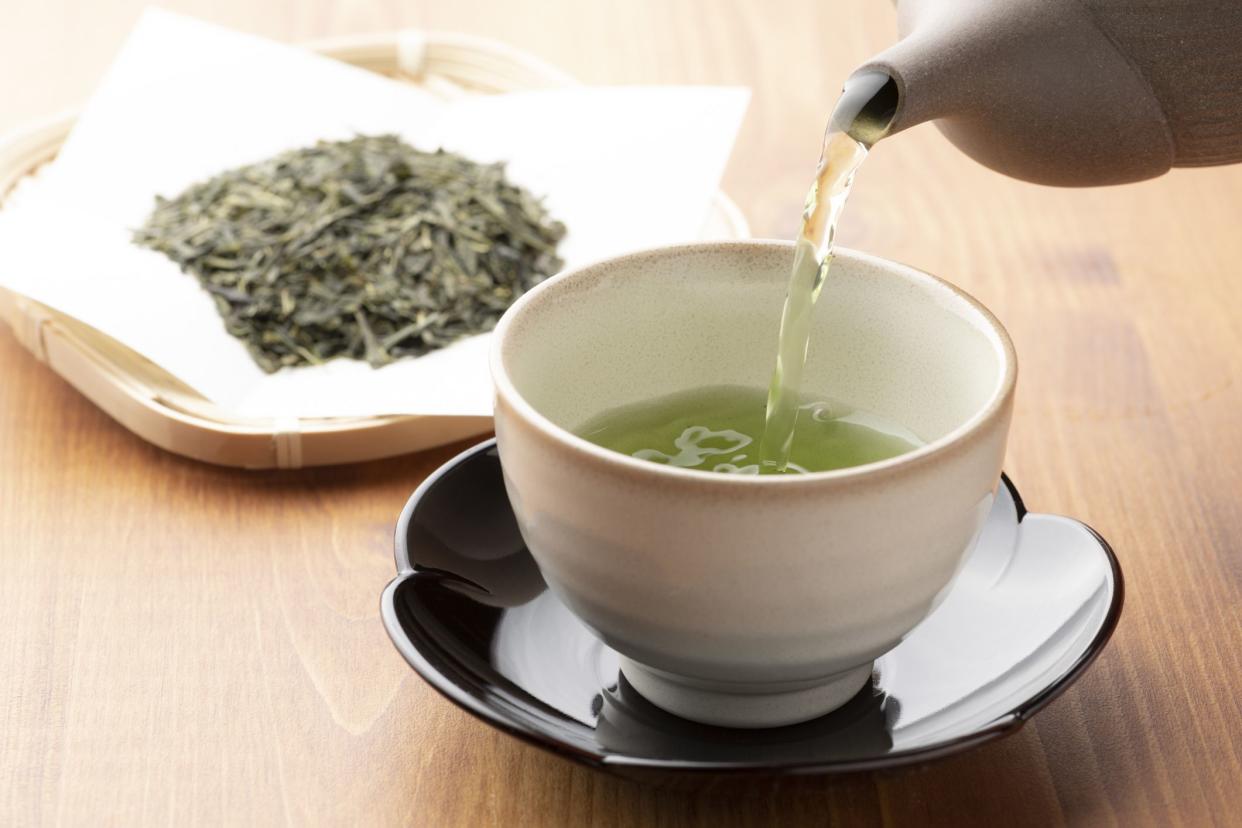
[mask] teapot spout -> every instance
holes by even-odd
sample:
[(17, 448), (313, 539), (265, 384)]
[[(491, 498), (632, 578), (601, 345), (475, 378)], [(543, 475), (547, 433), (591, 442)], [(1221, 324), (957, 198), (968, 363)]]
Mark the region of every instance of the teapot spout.
[(847, 133), (856, 140), (868, 147), (891, 132), (899, 101), (898, 89), (895, 79), (885, 72), (877, 70), (860, 70), (847, 79), (830, 119), (830, 130)]
[(951, 116), (960, 112), (965, 101), (958, 101), (959, 92), (965, 87), (964, 78), (953, 78), (960, 70), (952, 64), (953, 55), (940, 48), (926, 37), (905, 38), (859, 67), (847, 80), (832, 116), (832, 125), (869, 145), (880, 139), (925, 122)]
[(866, 144), (931, 120), (960, 149), (984, 165), (1013, 177), (1045, 184), (1079, 186), (1122, 183), (1156, 176), (1168, 170), (1175, 159), (1172, 137), (1162, 109), (1144, 79), (1095, 24), (1082, 0), (897, 0), (901, 40), (857, 69), (847, 81), (841, 105), (840, 124), (853, 118), (847, 131)]

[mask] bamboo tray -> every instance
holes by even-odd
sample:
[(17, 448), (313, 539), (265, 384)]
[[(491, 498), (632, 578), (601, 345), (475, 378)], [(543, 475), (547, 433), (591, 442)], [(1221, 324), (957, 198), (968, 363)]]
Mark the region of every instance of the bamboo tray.
[[(395, 416), (364, 418), (243, 418), (223, 410), (145, 358), (110, 337), (51, 308), (0, 288), (0, 315), (28, 350), (118, 422), (144, 439), (168, 451), (210, 463), (247, 468), (296, 468), (371, 460), (430, 448), (489, 431), (493, 422), (489, 416)], [(422, 86), (445, 98), (578, 84), (576, 80), (548, 63), (499, 42), (467, 35), (405, 31), (393, 34), (318, 41), (307, 47), (326, 56)], [(75, 115), (70, 113), (0, 138), (0, 207), (15, 185), (54, 157), (74, 124)], [(717, 194), (704, 238), (745, 238), (750, 234), (743, 215), (723, 193)]]

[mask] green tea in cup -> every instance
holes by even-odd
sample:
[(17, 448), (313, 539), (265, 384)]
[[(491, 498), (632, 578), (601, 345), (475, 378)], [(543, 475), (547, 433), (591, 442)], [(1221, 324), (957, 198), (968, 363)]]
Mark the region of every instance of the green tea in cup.
[[(696, 388), (604, 411), (575, 430), (579, 435), (600, 446), (641, 459), (678, 467), (720, 473), (757, 474), (761, 472), (760, 446), (764, 430), (766, 390), (741, 386), (713, 386)], [(804, 397), (798, 406), (788, 461), (780, 474), (800, 474), (857, 466), (892, 458), (924, 444), (914, 433), (880, 416), (835, 401)]]

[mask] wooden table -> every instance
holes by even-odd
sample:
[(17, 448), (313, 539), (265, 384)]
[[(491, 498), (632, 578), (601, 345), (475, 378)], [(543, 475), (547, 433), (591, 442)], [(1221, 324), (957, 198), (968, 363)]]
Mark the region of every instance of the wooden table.
[[(33, 360), (6, 331), (0, 339), (0, 824), (238, 824), (798, 824), (1201, 824), (1238, 818), (1242, 795), (1242, 168), (1182, 171), (1150, 183), (1096, 191), (1048, 190), (1004, 179), (959, 155), (933, 128), (923, 126), (879, 148), (863, 172), (842, 231), (843, 242), (931, 270), (961, 284), (996, 311), (1016, 341), (1023, 371), (1007, 467), (1033, 508), (1082, 517), (1113, 542), (1128, 578), (1126, 610), (1111, 645), (1084, 678), (1015, 737), (921, 768), (829, 779), (782, 791), (749, 785), (730, 792), (657, 791), (574, 766), (493, 731), (451, 706), (412, 673), (388, 642), (377, 616), (379, 592), (393, 573), (390, 532), (401, 503), (424, 476), (461, 447), (359, 466), (292, 473), (251, 473), (215, 468), (162, 453), (129, 434)], [(407, 26), (463, 30), (502, 37), (594, 82), (743, 83), (756, 93), (724, 185), (746, 211), (757, 235), (790, 236), (833, 94), (851, 67), (891, 40), (894, 13), (879, 0), (589, 3), (484, 0), (377, 2), (186, 0), (168, 5), (233, 26), (288, 40)], [(3, 2), (0, 11), (0, 129), (82, 100), (135, 18), (142, 0)]]

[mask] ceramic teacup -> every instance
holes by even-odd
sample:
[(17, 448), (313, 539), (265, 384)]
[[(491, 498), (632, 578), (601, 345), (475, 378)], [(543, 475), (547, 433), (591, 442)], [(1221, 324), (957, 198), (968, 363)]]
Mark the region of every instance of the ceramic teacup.
[(653, 703), (682, 717), (714, 724), (751, 727), (786, 725), (819, 716), (843, 704), (869, 682), (873, 661), (900, 642), (943, 598), (988, 513), (1000, 477), (1016, 377), (1015, 353), (1003, 327), (979, 302), (945, 282), (909, 267), (855, 252), (839, 252), (817, 306), (804, 389), (866, 409), (919, 435), (927, 445), (893, 459), (835, 471), (785, 476), (729, 475), (666, 466), (603, 449), (575, 435), (573, 430), (602, 411), (696, 387), (718, 385), (767, 386), (773, 365), (781, 309), (794, 246), (777, 242), (720, 242), (661, 248), (566, 271), (521, 297), (496, 328), (490, 364), (496, 389), (495, 425), (506, 486), (524, 538), (552, 590), (621, 657), (628, 682)]

